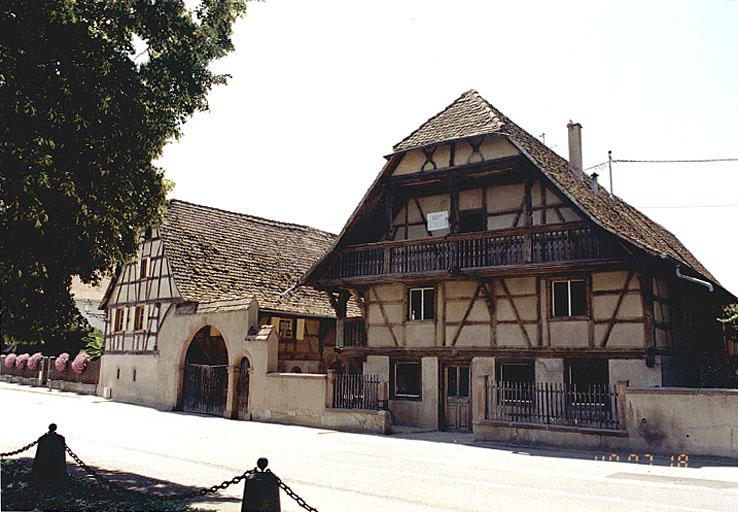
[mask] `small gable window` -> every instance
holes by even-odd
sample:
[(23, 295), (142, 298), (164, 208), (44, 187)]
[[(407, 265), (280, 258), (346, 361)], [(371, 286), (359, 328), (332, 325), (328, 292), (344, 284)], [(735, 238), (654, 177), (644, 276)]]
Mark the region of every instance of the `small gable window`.
[(434, 318), (434, 288), (413, 288), (409, 290), (409, 303), (408, 320), (429, 320)]
[(552, 317), (570, 317), (585, 316), (587, 313), (586, 298), (586, 288), (584, 280), (552, 281)]
[(115, 310), (114, 327), (114, 332), (119, 332), (123, 330), (124, 326), (124, 317), (125, 311), (122, 307)]
[(143, 330), (144, 325), (145, 307), (147, 307), (143, 305), (139, 305), (141, 306), (136, 306), (135, 310), (134, 325), (134, 330), (137, 331)]
[(148, 277), (148, 263), (149, 259), (147, 258), (142, 258), (140, 265), (139, 275), (139, 279), (144, 279)]
[(293, 323), (292, 319), (279, 319), (279, 339), (293, 339)]

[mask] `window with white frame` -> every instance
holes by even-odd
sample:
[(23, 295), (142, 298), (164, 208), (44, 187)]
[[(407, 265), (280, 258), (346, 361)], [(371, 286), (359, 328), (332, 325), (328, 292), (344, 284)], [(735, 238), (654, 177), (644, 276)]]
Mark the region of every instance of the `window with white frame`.
[(421, 387), (421, 366), (419, 362), (396, 362), (394, 366), (394, 396), (402, 398), (419, 398)]
[(409, 290), (409, 301), (408, 320), (429, 320), (434, 318), (434, 288), (429, 287), (425, 288), (413, 288)]
[(145, 314), (145, 310), (146, 306), (141, 304), (140, 306), (136, 306), (135, 310), (134, 325), (134, 331), (140, 331), (144, 329)]
[(563, 280), (552, 282), (552, 291), (551, 295), (552, 299), (552, 317), (570, 317), (585, 316), (587, 313), (586, 296), (586, 285), (584, 280)]

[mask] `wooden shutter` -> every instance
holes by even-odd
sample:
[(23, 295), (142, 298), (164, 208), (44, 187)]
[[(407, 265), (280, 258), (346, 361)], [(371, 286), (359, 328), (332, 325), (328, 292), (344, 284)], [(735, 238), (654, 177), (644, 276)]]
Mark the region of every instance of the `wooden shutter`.
[(296, 324), (296, 334), (295, 339), (299, 340), (303, 340), (304, 339), (305, 329), (305, 320), (302, 318), (298, 318)]

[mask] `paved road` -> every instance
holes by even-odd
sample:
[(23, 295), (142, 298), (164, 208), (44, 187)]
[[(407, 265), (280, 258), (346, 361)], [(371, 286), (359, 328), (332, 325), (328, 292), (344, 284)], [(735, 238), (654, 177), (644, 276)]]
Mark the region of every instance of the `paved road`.
[[(691, 459), (689, 463), (700, 467), (677, 468), (594, 461), (595, 453), (534, 450), (473, 442), (471, 436), (442, 433), (410, 433), (388, 436), (374, 436), (166, 412), (107, 401), (100, 398), (0, 383), (0, 404), (3, 412), (0, 452), (16, 448), (37, 437), (51, 421), (57, 422), (71, 449), (87, 463), (108, 470), (112, 476), (132, 486), (143, 481), (167, 491), (185, 486), (210, 486), (254, 466), (257, 457), (268, 456), (271, 469), (321, 512), (518, 511), (649, 511), (738, 511), (738, 463), (730, 465), (716, 461)], [(199, 506), (225, 511), (240, 510), (241, 485), (215, 500), (195, 503)], [(284, 511), (299, 510), (283, 493), (282, 498)]]

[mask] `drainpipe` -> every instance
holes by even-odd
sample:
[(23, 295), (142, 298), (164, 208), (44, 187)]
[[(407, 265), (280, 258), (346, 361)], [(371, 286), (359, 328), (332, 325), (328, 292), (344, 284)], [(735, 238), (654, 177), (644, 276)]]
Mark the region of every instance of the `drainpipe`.
[[(713, 284), (708, 281), (682, 274), (681, 271), (681, 264), (677, 262), (675, 270), (675, 275), (679, 278), (699, 285), (703, 286), (707, 288), (709, 292), (713, 292), (714, 288)], [(669, 256), (665, 254), (661, 254), (662, 259), (666, 260)]]

